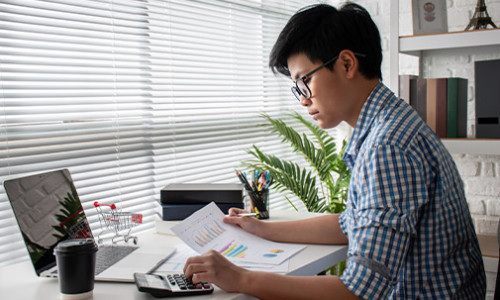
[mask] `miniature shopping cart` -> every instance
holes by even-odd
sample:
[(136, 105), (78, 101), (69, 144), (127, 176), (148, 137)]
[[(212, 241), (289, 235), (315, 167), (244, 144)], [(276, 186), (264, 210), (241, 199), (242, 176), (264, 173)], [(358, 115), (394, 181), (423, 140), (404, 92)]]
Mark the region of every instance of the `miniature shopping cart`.
[(104, 239), (100, 236), (109, 233), (114, 233), (111, 239), (113, 244), (116, 243), (115, 239), (123, 238), (126, 243), (132, 238), (134, 244), (137, 244), (137, 237), (130, 235), (132, 227), (142, 223), (142, 214), (127, 212), (119, 212), (115, 204), (107, 204), (99, 203), (96, 201), (94, 205), (98, 213), (99, 219), (102, 229), (98, 236), (98, 244), (102, 243)]

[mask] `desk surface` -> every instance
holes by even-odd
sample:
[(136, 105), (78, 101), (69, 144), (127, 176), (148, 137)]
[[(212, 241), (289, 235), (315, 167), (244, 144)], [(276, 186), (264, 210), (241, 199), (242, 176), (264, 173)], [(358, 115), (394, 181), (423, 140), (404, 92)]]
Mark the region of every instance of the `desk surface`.
[[(21, 299), (25, 300), (38, 299), (59, 299), (59, 288), (57, 279), (43, 278), (37, 277), (30, 262), (27, 261), (20, 263), (0, 268), (0, 294), (8, 295), (9, 299)], [(347, 246), (308, 245), (306, 248), (290, 259), (288, 275), (314, 275), (345, 259)], [(139, 299), (156, 299), (149, 295), (138, 291), (134, 283), (119, 283), (95, 282), (93, 300), (114, 299), (126, 300)], [(139, 244), (152, 242), (160, 244), (167, 244), (173, 247), (182, 242), (178, 237), (151, 231), (139, 234)], [(218, 300), (233, 299), (255, 299), (243, 294), (227, 293), (216, 287), (214, 293), (209, 295), (175, 298), (179, 299)], [(269, 221), (277, 221), (301, 219), (313, 216), (315, 214), (305, 213), (296, 213), (292, 211), (274, 212)]]

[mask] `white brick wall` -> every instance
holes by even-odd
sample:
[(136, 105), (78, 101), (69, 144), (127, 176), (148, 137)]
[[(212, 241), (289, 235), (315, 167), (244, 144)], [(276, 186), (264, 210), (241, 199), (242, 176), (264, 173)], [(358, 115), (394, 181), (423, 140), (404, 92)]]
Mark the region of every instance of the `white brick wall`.
[[(475, 155), (461, 154), (454, 157), (465, 184), (466, 195), (477, 233), (496, 236), (498, 223), (500, 218), (500, 155)], [(474, 101), (474, 60), (500, 59), (500, 45), (491, 47), (460, 49), (441, 51), (430, 51), (425, 53), (422, 58), (422, 72), (424, 77), (448, 77), (452, 76), (463, 77), (469, 79), (468, 132), (468, 137), (474, 137), (475, 110)], [(389, 72), (388, 63), (390, 55), (388, 51), (389, 23), (389, 1), (358, 0), (354, 1), (368, 8), (379, 28), (381, 33), (384, 58), (382, 69), (385, 82), (389, 79)], [(477, 0), (447, 0), (448, 27), (449, 31), (459, 31), (464, 30), (474, 12)], [(412, 35), (411, 0), (399, 0), (400, 10), (400, 35)], [(493, 299), (493, 294), (498, 260), (485, 257), (485, 264), (487, 273), (488, 289), (487, 299)], [(419, 74), (419, 59), (415, 57), (406, 55), (400, 55), (400, 74)], [(494, 23), (500, 28), (500, 0), (487, 0), (486, 3), (488, 12)]]

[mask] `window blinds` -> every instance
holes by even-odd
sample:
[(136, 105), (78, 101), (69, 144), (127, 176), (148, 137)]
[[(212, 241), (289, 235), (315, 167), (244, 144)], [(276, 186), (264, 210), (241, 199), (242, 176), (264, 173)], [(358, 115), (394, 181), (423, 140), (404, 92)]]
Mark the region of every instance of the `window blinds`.
[[(59, 168), (69, 168), (93, 230), (100, 230), (93, 202), (117, 203), (122, 210), (144, 213), (144, 227), (151, 227), (160, 188), (171, 182), (238, 182), (233, 170), (247, 157), (246, 150), (256, 143), (275, 154), (288, 155), (278, 139), (267, 136), (257, 125), (263, 121), (258, 115), (263, 112), (279, 117), (285, 109), (300, 109), (289, 90), (290, 80), (271, 73), (267, 66), (269, 52), (279, 32), (291, 15), (299, 8), (313, 1), (239, 0), (228, 1), (148, 0), (141, 1), (125, 0), (50, 0), (1, 0), (0, 7), (0, 172), (1, 180)], [(0, 191), (0, 265), (27, 259), (27, 254), (5, 192), (1, 186)], [(290, 205), (275, 195), (271, 209)]]

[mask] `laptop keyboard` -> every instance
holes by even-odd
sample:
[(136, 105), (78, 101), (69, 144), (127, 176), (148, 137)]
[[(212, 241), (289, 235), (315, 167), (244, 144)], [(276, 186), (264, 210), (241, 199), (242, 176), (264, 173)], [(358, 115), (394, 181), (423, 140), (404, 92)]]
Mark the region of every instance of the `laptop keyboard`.
[(99, 245), (99, 248), (96, 254), (96, 260), (95, 275), (99, 274), (134, 251), (139, 247), (130, 246), (108, 245)]

